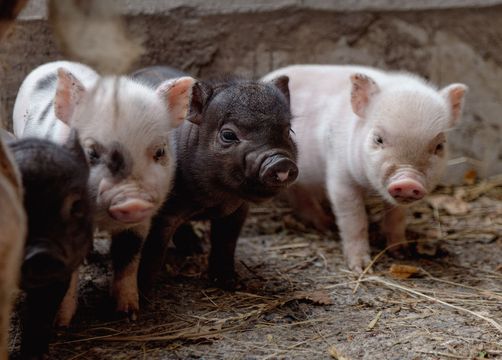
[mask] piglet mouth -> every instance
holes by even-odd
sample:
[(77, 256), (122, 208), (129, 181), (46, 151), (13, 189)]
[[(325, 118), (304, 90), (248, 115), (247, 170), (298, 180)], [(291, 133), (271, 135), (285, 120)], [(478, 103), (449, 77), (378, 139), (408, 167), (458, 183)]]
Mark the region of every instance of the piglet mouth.
[(144, 221), (153, 216), (155, 205), (151, 202), (143, 199), (135, 198), (128, 198), (122, 201), (116, 202), (108, 209), (109, 215), (114, 219), (120, 222), (128, 224), (136, 223), (140, 223)]

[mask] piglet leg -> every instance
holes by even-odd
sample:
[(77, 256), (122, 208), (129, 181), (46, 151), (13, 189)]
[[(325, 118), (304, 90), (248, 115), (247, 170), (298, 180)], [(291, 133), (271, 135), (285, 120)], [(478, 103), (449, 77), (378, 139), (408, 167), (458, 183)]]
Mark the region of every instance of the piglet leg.
[(153, 287), (154, 282), (161, 271), (164, 264), (169, 240), (173, 235), (180, 223), (176, 222), (168, 223), (162, 216), (156, 216), (153, 220), (150, 230), (146, 239), (142, 250), (138, 276), (139, 287), (142, 295), (148, 297)]
[(391, 246), (388, 251), (394, 256), (399, 257), (403, 256), (402, 250), (406, 249), (406, 245), (405, 243), (406, 239), (405, 235), (406, 225), (406, 208), (399, 206), (392, 207), (388, 207), (385, 212), (384, 216), (382, 220), (382, 230), (387, 239), (387, 246)]
[(138, 233), (138, 229), (130, 229), (116, 234), (112, 235), (111, 253), (114, 272), (111, 293), (116, 302), (116, 312), (128, 314), (130, 320), (136, 320), (139, 309), (139, 300), (137, 278), (140, 259), (140, 254), (144, 238), (144, 236)]
[(43, 359), (48, 350), (48, 345), (53, 333), (53, 322), (57, 311), (65, 294), (69, 287), (70, 279), (68, 281), (54, 283), (43, 287), (26, 290), (27, 294), (25, 308), (21, 316), (22, 324), (21, 357), (24, 359)]
[(180, 226), (176, 231), (173, 236), (173, 243), (175, 244), (177, 251), (181, 254), (185, 256), (190, 256), (195, 254), (199, 254), (203, 253), (202, 239), (196, 234), (192, 224), (190, 223), (185, 223)]
[(210, 237), (211, 241), (211, 249), (209, 259), (209, 277), (217, 283), (221, 288), (230, 288), (234, 287), (235, 276), (234, 259), (236, 244), (241, 230), (246, 218), (248, 211), (248, 205), (244, 204), (233, 213), (225, 217), (212, 220)]
[(360, 274), (363, 270), (371, 261), (368, 235), (368, 221), (363, 199), (362, 192), (353, 186), (337, 183), (333, 181), (328, 182), (328, 193), (334, 210), (337, 223), (342, 241), (343, 250), (349, 269)]
[(55, 325), (59, 327), (69, 327), (72, 319), (76, 311), (78, 299), (78, 268), (72, 274), (69, 286), (67, 291), (63, 299), (56, 317)]

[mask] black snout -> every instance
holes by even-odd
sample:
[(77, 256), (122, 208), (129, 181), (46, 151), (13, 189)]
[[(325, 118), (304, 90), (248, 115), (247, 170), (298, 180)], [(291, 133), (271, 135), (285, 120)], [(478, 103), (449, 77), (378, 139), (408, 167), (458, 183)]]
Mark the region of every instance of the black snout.
[(22, 287), (26, 289), (31, 288), (35, 288), (44, 286), (49, 283), (63, 280), (71, 275), (71, 270), (67, 268), (65, 261), (58, 256), (54, 254), (48, 249), (36, 249), (32, 251), (28, 251), (23, 262), (21, 271), (22, 275)]
[(283, 155), (278, 154), (267, 157), (261, 165), (259, 178), (264, 185), (274, 187), (285, 187), (295, 181), (298, 175), (298, 169), (294, 161)]

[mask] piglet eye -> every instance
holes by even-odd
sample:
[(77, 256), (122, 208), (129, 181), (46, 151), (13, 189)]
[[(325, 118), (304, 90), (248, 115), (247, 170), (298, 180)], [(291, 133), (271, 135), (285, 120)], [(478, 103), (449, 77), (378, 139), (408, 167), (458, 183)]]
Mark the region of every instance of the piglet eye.
[(84, 214), (84, 204), (82, 200), (80, 199), (76, 199), (71, 206), (70, 213), (71, 216), (78, 217), (82, 217)]
[(160, 147), (162, 148), (158, 148), (155, 153), (154, 158), (155, 161), (159, 161), (163, 158), (164, 158), (166, 154), (165, 147)]
[(437, 144), (434, 152), (436, 155), (440, 153), (444, 150), (444, 143), (440, 143), (438, 144)]
[(374, 140), (375, 144), (379, 145), (383, 145), (384, 143), (383, 139), (382, 137), (377, 135), (377, 136), (374, 137)]
[(74, 193), (69, 195), (64, 199), (62, 209), (62, 217), (65, 219), (69, 219), (75, 217), (79, 218), (85, 215), (85, 205), (80, 195)]
[(227, 143), (231, 143), (238, 142), (239, 140), (237, 136), (233, 131), (229, 130), (223, 130), (220, 136), (223, 142)]

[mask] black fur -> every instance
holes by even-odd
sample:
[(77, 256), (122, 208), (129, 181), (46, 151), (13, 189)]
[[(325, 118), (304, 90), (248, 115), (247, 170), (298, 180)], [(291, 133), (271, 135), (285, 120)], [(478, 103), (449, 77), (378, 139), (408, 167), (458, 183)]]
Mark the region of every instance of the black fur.
[(87, 190), (87, 183), (89, 172), (84, 153), (77, 136), (73, 131), (66, 146), (60, 146), (45, 140), (37, 139), (23, 139), (9, 144), (21, 174), (24, 192), (24, 205), (28, 220), (28, 230), (22, 267), (21, 284), (27, 295), (25, 308), (21, 315), (23, 328), (21, 352), (24, 358), (41, 358), (47, 350), (52, 331), (52, 322), (70, 281), (72, 272), (80, 265), (92, 246), (93, 227), (92, 222), (92, 205)]
[[(176, 142), (177, 168), (174, 190), (153, 222), (151, 230), (144, 246), (140, 266), (139, 285), (144, 294), (149, 291), (156, 275), (161, 269), (167, 242), (174, 234), (178, 226), (194, 218), (211, 220), (211, 250), (209, 267), (210, 277), (226, 288), (232, 282), (234, 275), (234, 253), (236, 242), (245, 219), (249, 201), (261, 201), (271, 198), (295, 179), (298, 171), (294, 162), (296, 158), (296, 147), (290, 136), (290, 123), (291, 117), (287, 87), (287, 78), (280, 81), (280, 88), (273, 83), (248, 80), (233, 76), (225, 76), (197, 82), (192, 93), (190, 112), (187, 120), (173, 132)], [(281, 166), (291, 170), (291, 177), (284, 183), (265, 181), (262, 175), (271, 171), (263, 171), (265, 160), (275, 155), (282, 160)], [(223, 131), (233, 131), (237, 141), (224, 141)], [(136, 73), (136, 77), (148, 76), (148, 68)], [(156, 77), (160, 72), (157, 67), (153, 69)], [(177, 246), (184, 240), (177, 236)]]

